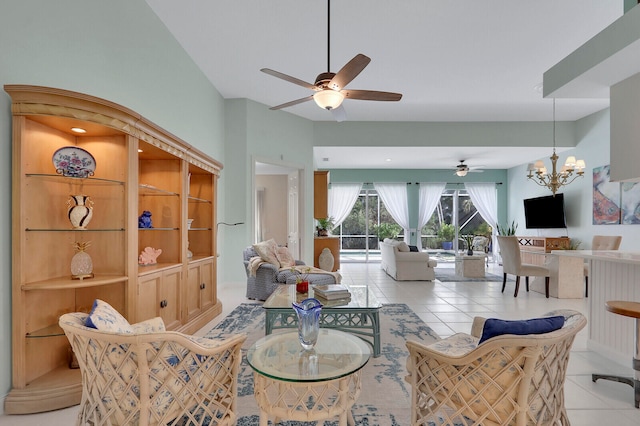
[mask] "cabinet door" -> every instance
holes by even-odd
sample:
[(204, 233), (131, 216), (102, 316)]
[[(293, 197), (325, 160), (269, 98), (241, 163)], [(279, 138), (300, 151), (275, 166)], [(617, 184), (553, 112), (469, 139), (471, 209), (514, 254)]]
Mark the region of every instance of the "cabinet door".
[(180, 310), (179, 285), (181, 277), (181, 272), (180, 268), (173, 268), (166, 271), (158, 272), (142, 276), (138, 279), (138, 318), (140, 322), (158, 316), (162, 317), (165, 327), (169, 330), (175, 329), (180, 326)]
[(177, 328), (181, 325), (180, 318), (180, 301), (179, 292), (181, 277), (181, 268), (173, 268), (163, 272), (159, 295), (159, 316), (161, 316), (167, 329), (172, 330)]
[(213, 259), (203, 261), (200, 265), (200, 273), (201, 289), (200, 293), (201, 297), (201, 310), (206, 310), (212, 307), (216, 301), (216, 292), (214, 280), (214, 266)]
[(200, 291), (201, 293), (200, 284), (201, 284), (200, 277), (200, 263), (193, 263), (188, 266), (187, 289), (187, 322), (191, 321), (195, 317), (199, 314), (201, 309), (200, 304)]
[(156, 273), (145, 275), (138, 278), (138, 299), (137, 320), (142, 321), (159, 316), (159, 307), (158, 302), (160, 298), (158, 293), (162, 279), (162, 272), (156, 272)]
[(213, 259), (203, 261), (190, 264), (188, 270), (187, 311), (187, 321), (190, 321), (202, 312), (212, 307), (216, 301), (216, 294), (214, 282)]
[(314, 171), (314, 218), (328, 218), (328, 195), (329, 173), (328, 171)]

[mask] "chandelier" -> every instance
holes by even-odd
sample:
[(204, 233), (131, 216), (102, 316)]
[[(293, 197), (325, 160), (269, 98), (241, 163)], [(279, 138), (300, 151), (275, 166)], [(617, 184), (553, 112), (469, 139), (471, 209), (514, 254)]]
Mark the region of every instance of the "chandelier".
[(546, 187), (551, 190), (552, 194), (555, 195), (559, 188), (569, 184), (579, 177), (583, 177), (586, 164), (584, 160), (576, 160), (575, 156), (569, 156), (564, 164), (558, 172), (557, 169), (557, 163), (558, 157), (556, 153), (556, 130), (555, 107), (555, 97), (553, 100), (553, 152), (550, 158), (552, 163), (552, 170), (550, 175), (542, 160), (535, 161), (535, 164), (531, 163), (527, 166), (528, 173), (527, 177), (538, 185)]

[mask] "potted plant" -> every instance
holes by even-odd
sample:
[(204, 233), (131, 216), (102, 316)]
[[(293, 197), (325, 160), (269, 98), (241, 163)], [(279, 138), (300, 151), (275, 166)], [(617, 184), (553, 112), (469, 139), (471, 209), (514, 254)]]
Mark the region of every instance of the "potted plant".
[(463, 234), (465, 235), (460, 235), (460, 239), (463, 240), (467, 249), (467, 255), (472, 256), (473, 254), (473, 249), (472, 247), (475, 236), (476, 235), (470, 234)]
[(308, 276), (311, 271), (311, 267), (308, 266), (304, 267), (298, 267), (298, 269), (294, 266), (289, 269), (296, 277), (296, 291), (299, 293), (306, 293), (308, 290)]
[(316, 224), (317, 236), (328, 236), (335, 225), (333, 217), (326, 218), (320, 218), (316, 219), (317, 225)]
[(382, 223), (374, 227), (374, 233), (378, 236), (379, 241), (384, 241), (385, 238), (393, 239), (397, 238), (402, 228), (398, 224), (386, 223)]
[(438, 231), (438, 236), (442, 242), (442, 248), (445, 250), (453, 250), (453, 240), (455, 236), (455, 229), (454, 225), (450, 224), (443, 223)]
[(506, 227), (502, 227), (498, 224), (496, 225), (496, 229), (499, 235), (504, 236), (515, 235), (518, 225), (514, 222), (516, 221), (512, 221), (511, 225)]

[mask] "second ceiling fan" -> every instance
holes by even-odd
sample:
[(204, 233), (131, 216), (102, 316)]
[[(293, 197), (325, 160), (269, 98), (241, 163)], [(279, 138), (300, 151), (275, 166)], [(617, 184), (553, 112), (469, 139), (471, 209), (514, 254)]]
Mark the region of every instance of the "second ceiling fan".
[(313, 84), (277, 71), (267, 68), (260, 69), (262, 72), (309, 89), (315, 92), (311, 95), (275, 106), (269, 109), (276, 110), (292, 106), (309, 101), (313, 99), (317, 105), (332, 112), (334, 117), (338, 121), (344, 121), (347, 117), (341, 102), (345, 99), (380, 101), (399, 101), (403, 95), (399, 93), (365, 90), (352, 90), (344, 88), (371, 62), (370, 58), (363, 54), (358, 54), (353, 58), (336, 73), (330, 72), (330, 0), (327, 0), (328, 19), (327, 64), (327, 72), (320, 73)]

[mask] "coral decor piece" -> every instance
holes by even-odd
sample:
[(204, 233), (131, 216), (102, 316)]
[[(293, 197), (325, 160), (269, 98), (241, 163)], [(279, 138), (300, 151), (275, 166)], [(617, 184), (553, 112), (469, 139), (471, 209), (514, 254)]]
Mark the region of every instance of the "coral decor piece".
[(158, 256), (162, 253), (162, 249), (155, 249), (151, 247), (147, 247), (139, 254), (139, 264), (144, 266), (157, 264), (157, 260)]

